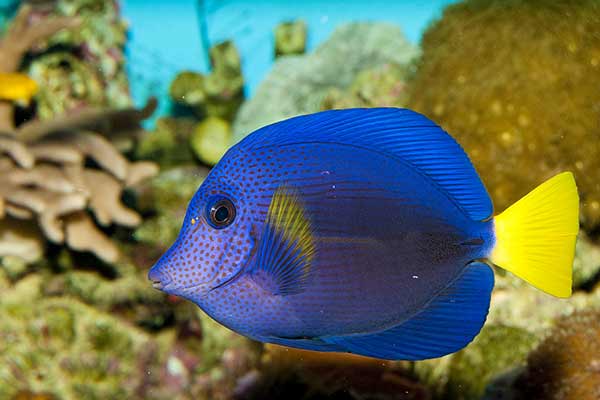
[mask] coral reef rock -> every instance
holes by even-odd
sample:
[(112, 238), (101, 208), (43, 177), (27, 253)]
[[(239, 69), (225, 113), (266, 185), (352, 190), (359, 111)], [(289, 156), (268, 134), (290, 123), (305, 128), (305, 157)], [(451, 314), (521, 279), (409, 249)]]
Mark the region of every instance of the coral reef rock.
[(328, 40), (318, 47), (314, 53), (298, 56), (288, 56), (279, 58), (275, 63), (272, 70), (259, 87), (254, 97), (243, 104), (234, 122), (234, 140), (238, 141), (259, 127), (293, 116), (320, 111), (323, 100), (332, 89), (345, 90), (351, 85), (360, 71), (388, 63), (407, 65), (417, 54), (417, 50), (407, 41), (399, 28), (393, 25), (382, 23), (351, 23), (339, 27)]
[[(44, 18), (36, 20), (34, 12), (29, 4), (22, 5), (17, 14), (0, 39), (0, 73), (13, 73), (18, 71), (22, 64), (26, 54), (36, 46), (40, 45), (57, 32), (67, 29), (75, 29), (80, 25), (81, 21), (75, 17), (58, 17)], [(0, 132), (5, 131), (10, 131), (14, 129), (14, 104), (4, 101), (0, 101)]]
[(349, 88), (345, 90), (335, 88), (330, 91), (323, 100), (321, 109), (337, 109), (361, 107), (401, 107), (405, 106), (407, 98), (406, 85), (406, 80), (408, 67), (392, 64), (384, 64), (364, 70), (359, 73)]
[(516, 384), (522, 394), (521, 399), (558, 400), (594, 400), (600, 398), (600, 308), (578, 313), (559, 319), (556, 325), (536, 350), (529, 355), (526, 370)]
[(600, 24), (600, 3), (595, 0), (570, 1), (566, 0), (518, 1), (468, 0), (446, 7), (442, 17), (425, 32), (422, 41), (422, 58), (409, 88), (409, 107), (423, 113), (439, 123), (463, 145), (489, 190), (497, 211), (501, 211), (557, 172), (570, 169), (575, 174), (581, 198), (582, 223), (585, 228), (592, 231), (600, 225), (600, 128), (598, 124), (600, 117), (600, 92), (590, 82), (600, 81), (600, 41), (596, 33)]
[[(125, 67), (124, 47), (126, 40), (126, 24), (120, 16), (117, 1), (108, 0), (57, 0), (50, 8), (47, 3), (34, 4), (32, 19), (71, 18), (80, 22), (76, 29), (64, 30), (49, 37), (45, 45), (37, 47), (33, 58), (27, 68), (27, 73), (39, 83), (40, 90), (36, 97), (37, 103), (37, 117), (41, 119), (49, 119), (71, 110), (87, 106), (102, 107), (126, 107), (131, 105), (131, 101)], [(57, 52), (56, 48), (63, 49)]]

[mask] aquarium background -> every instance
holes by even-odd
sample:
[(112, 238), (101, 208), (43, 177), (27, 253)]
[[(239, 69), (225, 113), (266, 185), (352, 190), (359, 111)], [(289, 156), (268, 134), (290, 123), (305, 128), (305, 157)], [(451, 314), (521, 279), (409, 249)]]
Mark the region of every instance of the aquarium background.
[[(18, 73), (38, 83), (32, 98), (0, 101), (0, 399), (514, 399), (600, 399), (600, 92), (594, 83), (600, 80), (600, 4), (596, 0), (330, 1), (206, 1), (0, 0), (0, 73)], [(577, 242), (572, 298), (563, 301), (542, 293), (498, 269), (488, 321), (476, 340), (458, 353), (422, 362), (389, 362), (349, 355), (308, 352), (252, 342), (217, 324), (189, 302), (153, 290), (146, 277), (149, 268), (177, 237), (188, 201), (226, 149), (256, 128), (292, 116), (335, 108), (380, 106), (410, 107), (438, 122), (461, 143), (477, 168), (499, 212), (555, 173), (568, 169), (575, 174), (581, 198), (581, 231)]]

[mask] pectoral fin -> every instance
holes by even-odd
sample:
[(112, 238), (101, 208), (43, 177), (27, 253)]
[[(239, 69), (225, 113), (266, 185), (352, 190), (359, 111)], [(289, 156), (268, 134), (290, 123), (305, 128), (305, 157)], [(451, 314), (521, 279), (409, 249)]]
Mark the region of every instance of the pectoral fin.
[(258, 283), (276, 295), (289, 295), (298, 293), (303, 291), (311, 275), (311, 266), (314, 257), (315, 247), (311, 223), (301, 201), (297, 190), (284, 185), (278, 188), (274, 194), (268, 212), (264, 230), (259, 245), (256, 266), (251, 272)]

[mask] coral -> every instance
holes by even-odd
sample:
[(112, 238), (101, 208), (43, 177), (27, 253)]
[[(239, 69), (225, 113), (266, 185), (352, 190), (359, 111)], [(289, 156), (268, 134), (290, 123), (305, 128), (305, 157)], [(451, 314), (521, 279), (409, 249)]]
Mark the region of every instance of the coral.
[(335, 88), (330, 91), (323, 100), (321, 109), (336, 109), (360, 107), (401, 107), (405, 106), (407, 98), (406, 87), (406, 82), (408, 67), (394, 64), (383, 64), (359, 72), (353, 82), (348, 89), (342, 90)]
[(204, 92), (204, 75), (193, 71), (181, 71), (172, 81), (169, 89), (169, 93), (172, 99), (177, 103), (201, 110), (206, 100), (206, 96)]
[(262, 82), (253, 98), (243, 104), (234, 122), (234, 138), (236, 142), (257, 128), (292, 116), (319, 111), (324, 98), (333, 89), (344, 90), (350, 86), (360, 71), (387, 63), (405, 65), (417, 54), (417, 50), (406, 40), (398, 27), (383, 23), (351, 23), (338, 28), (329, 39), (319, 46), (314, 53), (301, 56), (289, 56), (278, 58), (267, 78)]
[[(120, 17), (118, 5), (115, 1), (93, 0), (58, 0), (51, 6), (42, 4), (34, 7), (34, 17), (45, 19), (51, 16), (71, 18), (77, 17), (80, 22), (79, 28), (57, 33), (49, 38), (45, 46), (36, 49), (36, 53), (26, 70), (38, 83), (41, 89), (37, 96), (37, 118), (50, 119), (67, 111), (87, 106), (120, 108), (130, 106), (131, 102), (124, 64), (124, 47), (126, 39), (126, 25)], [(64, 50), (60, 52), (54, 51), (55, 46)]]
[(179, 233), (188, 203), (195, 192), (209, 172), (208, 168), (191, 165), (163, 171), (157, 176), (135, 187), (135, 192), (138, 199), (138, 206), (142, 211), (155, 212), (156, 216), (146, 219), (134, 233), (134, 237), (141, 242), (157, 246), (164, 249), (174, 241)]
[[(118, 256), (117, 247), (97, 227), (85, 210), (90, 209), (100, 226), (108, 226), (114, 223), (127, 226), (136, 226), (142, 221), (137, 213), (124, 207), (121, 203), (121, 190), (157, 173), (156, 165), (149, 162), (130, 163), (104, 136), (87, 129), (96, 128), (110, 131), (129, 130), (140, 130), (140, 119), (152, 112), (154, 104), (150, 104), (145, 111), (132, 109), (116, 111), (86, 110), (49, 121), (34, 121), (22, 125), (10, 135), (5, 135), (0, 142), (0, 150), (10, 156), (0, 159), (0, 198), (3, 205), (0, 210), (15, 218), (28, 220), (36, 219), (48, 240), (57, 243), (65, 243), (73, 249), (92, 252), (105, 261), (114, 262)], [(102, 169), (91, 168), (85, 165), (85, 161), (91, 159)]]
[(251, 399), (280, 398), (306, 400), (329, 398), (340, 399), (386, 399), (427, 400), (431, 399), (429, 390), (411, 377), (411, 373), (406, 369), (399, 367), (396, 363), (341, 353), (324, 353), (294, 349), (271, 345), (266, 345), (261, 364), (260, 369), (252, 372), (239, 384), (237, 391), (239, 399)]
[[(0, 220), (0, 259), (8, 257), (16, 257), (28, 263), (32, 263), (40, 260), (44, 253), (45, 249), (45, 241), (42, 233), (39, 229), (36, 224), (30, 221), (21, 221), (8, 217)], [(1, 266), (5, 260), (0, 260)]]
[(189, 143), (191, 134), (194, 130), (197, 123), (194, 119), (186, 118), (160, 117), (156, 122), (154, 130), (143, 136), (137, 144), (135, 152), (136, 157), (142, 159), (150, 159), (157, 163), (163, 168), (173, 167), (178, 165), (194, 163), (195, 157)]
[(281, 23), (275, 28), (275, 56), (277, 57), (287, 55), (301, 54), (305, 53), (307, 34), (306, 22), (300, 20)]
[(581, 233), (578, 238), (576, 245), (576, 250), (573, 268), (573, 284), (574, 288), (593, 286), (600, 277), (600, 246), (596, 243), (592, 242), (585, 234)]
[[(67, 17), (46, 18), (40, 21), (33, 22), (33, 13), (30, 5), (23, 5), (6, 31), (0, 39), (0, 72), (5, 73), (10, 73), (15, 72), (19, 69), (24, 58), (27, 52), (35, 46), (46, 40), (55, 33), (64, 29), (71, 29), (77, 27), (80, 23), (79, 18)], [(6, 102), (0, 102), (0, 132), (5, 131), (12, 131), (14, 128), (13, 104)]]
[(57, 399), (136, 398), (142, 398), (146, 389), (144, 385), (148, 373), (155, 372), (158, 362), (158, 344), (146, 333), (116, 318), (69, 298), (44, 299), (40, 295), (42, 280), (40, 276), (32, 275), (21, 280), (12, 288), (4, 292), (0, 304), (0, 398), (8, 399), (23, 393), (44, 393)]
[(40, 58), (33, 63), (29, 70), (29, 75), (38, 82), (43, 82), (36, 96), (37, 104), (37, 116), (41, 119), (48, 119), (85, 105), (101, 106), (106, 103), (105, 94), (100, 72), (97, 66), (89, 64), (67, 52), (53, 53)]
[(600, 308), (594, 310), (590, 310), (559, 319), (554, 327), (547, 337), (528, 358), (526, 371), (516, 385), (521, 389), (522, 399), (557, 400), (591, 400), (600, 398)]
[(211, 166), (216, 164), (232, 144), (232, 134), (230, 124), (226, 121), (217, 117), (208, 117), (198, 124), (195, 128), (190, 138), (190, 145), (196, 156), (204, 163)]
[(191, 109), (198, 117), (213, 116), (231, 120), (236, 114), (244, 98), (243, 91), (244, 80), (241, 71), (241, 61), (237, 50), (232, 42), (226, 41), (211, 47), (210, 54), (212, 73), (205, 75), (191, 71), (182, 71), (176, 76), (171, 85), (169, 92), (172, 99), (177, 103)]
[[(593, 288), (597, 285), (598, 273), (598, 260), (597, 256), (598, 248), (580, 238), (575, 264), (576, 268), (574, 273), (576, 289), (570, 299), (558, 299), (537, 290), (513, 275), (497, 271), (495, 288), (492, 297), (490, 311), (488, 315), (488, 323), (502, 324), (522, 328), (540, 337), (550, 328), (557, 317), (566, 316), (578, 311), (596, 307), (600, 307), (600, 290)], [(583, 276), (590, 277), (584, 280)]]
[(486, 387), (495, 377), (520, 366), (524, 365), (528, 353), (539, 342), (536, 337), (524, 329), (487, 323), (472, 343), (459, 352), (437, 359), (415, 362), (414, 367), (416, 375), (433, 390), (436, 398), (456, 400), (479, 400), (484, 392)]
[(409, 106), (430, 117), (454, 135), (465, 148), (490, 192), (497, 210), (501, 211), (552, 175), (563, 170), (571, 170), (575, 174), (580, 194), (583, 226), (589, 231), (600, 225), (600, 157), (600, 148), (598, 120), (600, 116), (600, 93), (590, 82), (600, 80), (600, 42), (595, 33), (600, 22), (600, 3), (594, 0), (573, 1), (561, 0), (520, 1), (468, 0), (446, 7), (441, 19), (432, 25), (423, 36), (421, 61), (409, 88)]

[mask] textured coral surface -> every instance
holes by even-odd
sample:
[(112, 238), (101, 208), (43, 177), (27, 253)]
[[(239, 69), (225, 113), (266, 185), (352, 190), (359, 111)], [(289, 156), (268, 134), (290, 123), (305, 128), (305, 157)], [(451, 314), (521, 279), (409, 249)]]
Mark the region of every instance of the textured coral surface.
[(410, 87), (409, 106), (438, 122), (462, 144), (480, 173), (495, 203), (496, 210), (501, 211), (546, 179), (564, 169), (575, 173), (582, 201), (582, 222), (590, 230), (600, 225), (600, 124), (600, 92), (591, 82), (600, 81), (600, 38), (597, 33), (600, 22), (600, 3), (594, 0), (571, 1), (563, 0), (519, 1), (470, 0), (450, 6), (443, 12), (443, 17), (427, 30), (422, 41), (422, 56), (416, 76)]

